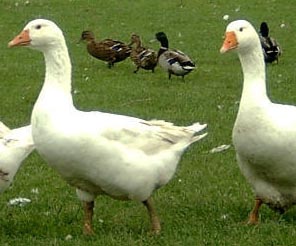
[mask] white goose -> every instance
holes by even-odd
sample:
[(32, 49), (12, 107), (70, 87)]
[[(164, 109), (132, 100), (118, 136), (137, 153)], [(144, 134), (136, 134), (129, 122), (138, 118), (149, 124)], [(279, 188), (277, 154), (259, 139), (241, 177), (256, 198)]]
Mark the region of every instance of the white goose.
[(220, 51), (223, 53), (236, 48), (241, 64), (244, 77), (243, 89), (238, 113), (233, 130), (233, 142), (236, 150), (238, 163), (243, 174), (252, 186), (256, 196), (254, 208), (250, 214), (249, 219), (249, 224), (254, 224), (258, 223), (259, 213), (260, 206), (264, 203), (271, 207), (272, 209), (283, 212), (296, 203), (296, 112), (296, 107), (288, 105), (278, 104), (271, 102), (267, 95), (266, 89), (265, 66), (264, 59), (260, 42), (257, 32), (251, 24), (244, 20), (239, 20), (230, 23), (226, 29), (226, 36)]
[(24, 30), (9, 43), (9, 47), (18, 46), (27, 46), (41, 51), (44, 55), (46, 66), (46, 72), (44, 84), (33, 110), (31, 121), (33, 137), (37, 150), (44, 159), (70, 184), (77, 188), (77, 196), (83, 201), (85, 214), (84, 223), (84, 233), (93, 234), (92, 217), (95, 197), (100, 194), (105, 194), (117, 199), (129, 199), (142, 202), (147, 207), (151, 222), (153, 232), (157, 234), (160, 230), (160, 223), (152, 204), (151, 195), (153, 191), (169, 182), (176, 170), (177, 165), (184, 150), (191, 144), (205, 137), (207, 133), (196, 135), (207, 126), (198, 123), (185, 127), (179, 127), (167, 122), (154, 120), (150, 121), (130, 117), (99, 112), (83, 112), (76, 109), (73, 104), (71, 92), (71, 63), (63, 34), (59, 27), (50, 20), (38, 19), (30, 22), (25, 26)]
[(10, 185), (13, 181), (14, 177), (23, 161), (34, 149), (34, 146), (32, 138), (31, 127), (30, 125), (15, 129), (11, 130), (0, 121), (0, 193), (4, 192)]

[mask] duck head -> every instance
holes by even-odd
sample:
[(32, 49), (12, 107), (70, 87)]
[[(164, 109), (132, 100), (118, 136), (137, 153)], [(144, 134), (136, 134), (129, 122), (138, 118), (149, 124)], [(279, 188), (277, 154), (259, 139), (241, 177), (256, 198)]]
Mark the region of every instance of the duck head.
[(168, 39), (165, 33), (163, 32), (159, 32), (155, 34), (156, 40), (158, 40), (161, 44), (162, 47), (167, 48), (169, 47)]
[(140, 44), (141, 41), (140, 36), (134, 33), (131, 35), (131, 41), (129, 45), (130, 46), (134, 44)]
[(269, 29), (267, 24), (266, 22), (262, 22), (260, 26), (260, 31), (259, 31), (262, 37), (268, 37), (269, 33)]
[(80, 41), (93, 41), (95, 38), (93, 32), (91, 31), (85, 30), (87, 31), (83, 31), (81, 35)]

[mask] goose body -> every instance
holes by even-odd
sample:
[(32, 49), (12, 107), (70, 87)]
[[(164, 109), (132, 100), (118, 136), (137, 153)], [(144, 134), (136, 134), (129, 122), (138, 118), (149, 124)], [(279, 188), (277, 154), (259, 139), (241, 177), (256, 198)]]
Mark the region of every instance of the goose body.
[(111, 39), (105, 39), (100, 41), (96, 41), (93, 32), (89, 31), (83, 31), (81, 35), (81, 40), (83, 40), (87, 42), (87, 50), (90, 55), (100, 60), (106, 61), (108, 63), (108, 67), (110, 68), (114, 66), (114, 64), (120, 62), (124, 60), (128, 57), (130, 56), (131, 48), (127, 45), (120, 41)]
[(165, 33), (161, 32), (155, 34), (156, 38), (159, 42), (160, 42), (161, 46), (158, 52), (158, 64), (168, 73), (169, 79), (171, 79), (171, 75), (180, 76), (184, 79), (184, 76), (188, 74), (193, 70), (196, 68), (195, 64), (188, 55), (179, 50), (173, 49), (169, 49), (169, 42), (167, 37)]
[(269, 36), (269, 28), (266, 22), (262, 22), (260, 26), (260, 30), (259, 35), (261, 43), (262, 49), (263, 49), (264, 59), (266, 63), (271, 63), (275, 61), (278, 63), (279, 56), (280, 56), (282, 52), (280, 47), (276, 40), (273, 38)]
[(134, 45), (131, 52), (130, 57), (136, 66), (136, 70), (134, 70), (134, 73), (137, 73), (140, 68), (147, 70), (151, 70), (153, 73), (157, 63), (157, 55), (155, 51), (149, 48), (146, 48), (142, 46), (142, 42), (140, 36), (136, 34), (132, 34), (130, 46)]
[(243, 89), (239, 109), (233, 130), (232, 138), (236, 151), (238, 164), (243, 174), (246, 178), (253, 188), (256, 197), (255, 202), (255, 206), (250, 215), (249, 219), (249, 223), (254, 224), (258, 222), (259, 212), (260, 206), (264, 203), (278, 211), (283, 212), (296, 203), (296, 127), (296, 106), (279, 104), (271, 102), (267, 95), (266, 88), (265, 63), (259, 37), (253, 26), (248, 22), (244, 20), (240, 20), (230, 23), (227, 27), (225, 40), (221, 50), (222, 53), (236, 48), (241, 64), (244, 77)]
[(13, 181), (15, 175), (19, 169), (24, 159), (34, 150), (34, 146), (32, 138), (31, 130), (31, 126), (26, 126), (10, 130), (10, 129), (1, 122), (0, 123), (0, 193), (4, 192), (10, 185)]
[(45, 58), (46, 72), (44, 84), (34, 107), (31, 119), (33, 138), (38, 152), (67, 182), (77, 188), (77, 196), (84, 202), (85, 214), (84, 231), (88, 234), (92, 234), (92, 216), (95, 197), (100, 194), (105, 194), (117, 199), (129, 199), (142, 202), (147, 207), (151, 220), (153, 232), (160, 232), (160, 224), (150, 197), (154, 190), (166, 184), (172, 177), (182, 154), (189, 145), (203, 138), (206, 134), (197, 134), (207, 126), (198, 123), (185, 127), (179, 127), (167, 122), (158, 120), (147, 121), (133, 117), (104, 113), (98, 111), (88, 112), (79, 111), (73, 105), (71, 90), (71, 64), (63, 34), (59, 27), (50, 20), (38, 19), (28, 23), (22, 32), (10, 42), (8, 46), (28, 46), (43, 52)]

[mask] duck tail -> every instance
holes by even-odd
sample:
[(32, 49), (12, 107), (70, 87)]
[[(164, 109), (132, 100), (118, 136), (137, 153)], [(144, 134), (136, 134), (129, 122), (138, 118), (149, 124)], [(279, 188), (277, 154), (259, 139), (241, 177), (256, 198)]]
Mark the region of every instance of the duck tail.
[(191, 71), (192, 70), (196, 68), (196, 65), (191, 61), (187, 61), (182, 63), (181, 64), (183, 68), (183, 69)]
[(195, 66), (183, 66), (183, 69), (187, 70), (191, 70), (190, 71), (195, 69)]

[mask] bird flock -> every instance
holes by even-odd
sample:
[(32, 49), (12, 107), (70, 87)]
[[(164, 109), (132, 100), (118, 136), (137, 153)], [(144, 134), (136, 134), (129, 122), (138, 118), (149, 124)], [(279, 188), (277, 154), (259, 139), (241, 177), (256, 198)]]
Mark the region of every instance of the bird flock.
[[(151, 196), (154, 191), (166, 185), (173, 177), (182, 156), (188, 147), (200, 141), (207, 136), (207, 124), (197, 121), (191, 125), (181, 126), (162, 120), (149, 120), (97, 111), (80, 111), (74, 106), (71, 91), (71, 79), (72, 69), (65, 38), (61, 29), (52, 21), (44, 19), (35, 19), (27, 24), (20, 33), (9, 42), (8, 47), (29, 47), (42, 53), (44, 57), (45, 75), (42, 88), (33, 108), (30, 125), (11, 130), (0, 121), (0, 192), (4, 192), (11, 183), (23, 160), (35, 149), (50, 167), (54, 169), (65, 181), (76, 189), (77, 197), (82, 201), (84, 209), (83, 232), (88, 235), (94, 234), (93, 221), (95, 198), (100, 195), (106, 195), (117, 200), (133, 200), (141, 203), (146, 207), (150, 220), (152, 234), (158, 234), (161, 230), (161, 224)], [(225, 33), (225, 39), (220, 50), (222, 54), (236, 49), (242, 67), (244, 82), (240, 104), (232, 135), (238, 165), (242, 173), (253, 188), (255, 196), (255, 205), (249, 216), (248, 224), (257, 224), (259, 219), (259, 207), (264, 204), (277, 211), (284, 212), (296, 203), (296, 128), (296, 106), (272, 103), (267, 95), (265, 69), (266, 63), (278, 62), (282, 52), (277, 42), (269, 36), (269, 29), (266, 22), (262, 22), (259, 33), (247, 20), (237, 20), (228, 24)], [(90, 55), (107, 63), (109, 68), (130, 56), (135, 65), (134, 74), (141, 68), (153, 72), (158, 63), (167, 73), (169, 78), (174, 75), (183, 77), (195, 69), (195, 63), (181, 51), (170, 49), (167, 36), (164, 32), (158, 32), (155, 36), (161, 45), (158, 53), (143, 46), (140, 36), (132, 33), (130, 45), (110, 38), (97, 42), (92, 31), (82, 31), (81, 40), (87, 42), (87, 50)]]
[(184, 79), (184, 77), (197, 67), (190, 57), (179, 50), (173, 49), (169, 49), (169, 42), (165, 32), (159, 32), (155, 34), (156, 39), (150, 41), (154, 41), (156, 40), (160, 42), (161, 46), (157, 54), (152, 48), (143, 47), (141, 37), (134, 33), (131, 36), (131, 41), (129, 44), (125, 44), (124, 42), (112, 39), (96, 40), (92, 31), (83, 31), (81, 35), (80, 41), (85, 41), (87, 45), (87, 50), (90, 55), (100, 60), (107, 62), (109, 68), (113, 68), (114, 64), (125, 60), (126, 58), (130, 57), (136, 67), (133, 73), (137, 73), (140, 68), (154, 72), (155, 68), (158, 63), (168, 74), (168, 78), (171, 79), (171, 75), (180, 76)]

